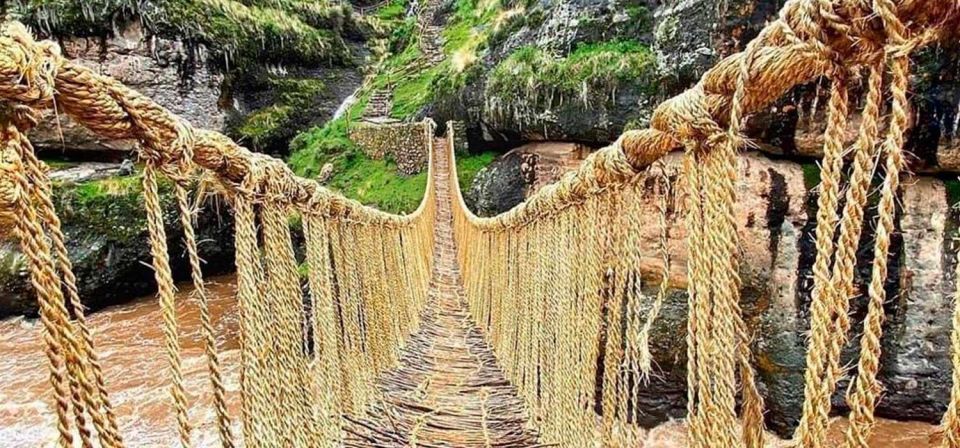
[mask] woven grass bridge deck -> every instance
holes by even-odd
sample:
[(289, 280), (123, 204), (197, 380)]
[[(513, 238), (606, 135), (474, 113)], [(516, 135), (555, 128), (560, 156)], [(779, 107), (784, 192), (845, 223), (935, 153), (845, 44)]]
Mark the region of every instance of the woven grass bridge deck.
[(527, 427), (528, 418), (522, 402), (502, 372), (492, 351), (467, 311), (456, 254), (452, 225), (449, 160), (444, 139), (438, 139), (435, 144), (438, 149), (435, 175), (437, 216), (435, 229), (434, 262), (428, 301), (419, 331), (412, 335), (402, 354), (398, 368), (385, 373), (378, 386), (382, 397), (371, 406), (364, 417), (351, 421), (347, 426), (346, 447), (362, 447), (529, 447), (538, 446), (536, 432)]

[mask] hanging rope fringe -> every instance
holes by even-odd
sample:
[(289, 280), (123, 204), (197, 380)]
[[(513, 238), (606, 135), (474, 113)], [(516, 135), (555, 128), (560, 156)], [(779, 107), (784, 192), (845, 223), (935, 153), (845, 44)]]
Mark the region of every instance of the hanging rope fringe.
[(170, 389), (177, 423), (180, 445), (184, 447), (191, 446), (190, 436), (191, 428), (187, 411), (186, 395), (183, 380), (181, 349), (179, 338), (179, 327), (175, 299), (176, 289), (170, 268), (166, 234), (157, 178), (156, 169), (151, 163), (144, 168), (143, 177), (144, 203), (146, 209), (148, 230), (155, 277), (158, 287), (158, 296), (163, 319), (163, 327), (165, 348), (170, 366), (171, 382)]
[[(179, 329), (158, 174), (171, 178), (195, 290), (221, 445), (234, 446), (215, 336), (203, 280), (187, 186), (195, 169), (215, 178), (232, 202), (235, 216), (241, 355), (241, 421), (244, 446), (333, 446), (344, 443), (344, 425), (387, 398), (377, 381), (398, 364), (402, 349), (425, 315), (433, 265), (438, 203), (451, 191), (454, 238), (467, 307), (523, 402), (542, 442), (574, 447), (640, 445), (643, 386), (655, 362), (650, 349), (653, 326), (670, 292), (669, 205), (672, 190), (664, 165), (653, 171), (646, 168), (670, 151), (684, 149), (680, 180), (687, 246), (687, 365), (689, 445), (698, 448), (763, 446), (763, 405), (753, 369), (750, 331), (742, 315), (737, 213), (738, 152), (749, 143), (740, 135), (746, 118), (797, 85), (826, 75), (831, 81), (816, 229), (816, 254), (803, 414), (793, 439), (799, 447), (820, 448), (825, 445), (833, 394), (845, 372), (839, 359), (850, 333), (849, 300), (854, 294), (854, 269), (874, 163), (882, 159), (883, 172), (866, 317), (855, 378), (846, 396), (852, 412), (844, 446), (867, 447), (881, 386), (878, 382), (886, 278), (909, 112), (909, 54), (955, 26), (960, 16), (956, 2), (875, 0), (871, 2), (792, 0), (742, 53), (725, 58), (692, 88), (658, 107), (647, 130), (626, 132), (615, 144), (588, 157), (580, 167), (510, 211), (492, 218), (478, 218), (467, 210), (460, 195), (451, 142), (442, 157), (454, 173), (433, 172), (438, 149), (430, 148), (430, 180), (421, 206), (409, 216), (389, 215), (336, 195), (312, 180), (297, 178), (282, 162), (247, 151), (218, 133), (196, 130), (152, 101), (113, 80), (62, 58), (55, 44), (34, 42), (21, 24), (5, 24), (0, 31), (0, 219), (17, 218), (15, 226), (38, 298), (55, 406), (59, 447), (123, 446), (50, 194), (50, 182), (24, 135), (37, 111), (56, 106), (103, 138), (136, 140), (142, 147), (144, 198), (180, 445), (190, 446), (191, 431), (180, 356)], [(845, 173), (843, 135), (849, 115), (848, 84), (863, 67), (869, 69), (866, 100), (850, 173)], [(950, 405), (943, 418), (944, 447), (960, 448), (960, 307), (958, 303), (953, 338), (954, 383)], [(400, 440), (428, 442), (431, 424), (444, 410), (425, 410)], [(485, 446), (496, 445), (494, 419), (485, 388), (480, 425)], [(307, 246), (306, 265), (297, 266), (290, 218), (300, 217)], [(885, 68), (889, 71), (890, 121), (880, 141)], [(657, 290), (644, 319), (643, 278), (657, 279)], [(426, 121), (424, 140), (433, 141), (434, 123)], [(653, 213), (659, 217), (656, 227), (642, 221)]]

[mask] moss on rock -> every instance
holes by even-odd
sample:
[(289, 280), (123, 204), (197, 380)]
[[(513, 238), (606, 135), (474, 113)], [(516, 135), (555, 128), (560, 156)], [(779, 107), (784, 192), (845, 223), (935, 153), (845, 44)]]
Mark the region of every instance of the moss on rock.
[(115, 24), (138, 18), (151, 30), (167, 37), (181, 38), (203, 44), (226, 61), (234, 60), (237, 65), (293, 62), (302, 63), (349, 60), (349, 52), (342, 37), (346, 34), (358, 35), (362, 26), (353, 16), (351, 8), (338, 4), (301, 0), (244, 1), (228, 0), (29, 0), (16, 3), (9, 9), (13, 17), (33, 26), (44, 35), (59, 37), (82, 36), (105, 36), (113, 34)]
[[(77, 277), (81, 298), (87, 307), (94, 309), (122, 302), (155, 290), (149, 245), (145, 244), (147, 232), (140, 174), (125, 177), (113, 177), (74, 184), (55, 184), (53, 197), (66, 237), (67, 249)], [(233, 267), (233, 230), (231, 214), (219, 212), (214, 202), (204, 202), (196, 216), (197, 237), (202, 258), (207, 261), (203, 269), (207, 275), (225, 272)], [(19, 314), (36, 315), (36, 298), (29, 281), (24, 258), (16, 241), (0, 241), (0, 292), (0, 317)], [(188, 279), (189, 271), (171, 184), (165, 180), (160, 181), (160, 194), (173, 272), (177, 279)]]
[(530, 46), (518, 49), (502, 62), (492, 71), (486, 86), (487, 103), (492, 116), (505, 120), (525, 118), (515, 116), (518, 112), (536, 114), (564, 103), (576, 103), (587, 109), (613, 102), (618, 89), (632, 88), (651, 94), (655, 93), (655, 86), (652, 80), (655, 67), (653, 55), (647, 47), (635, 41), (615, 41), (596, 44), (582, 45), (565, 57), (558, 58), (539, 48)]

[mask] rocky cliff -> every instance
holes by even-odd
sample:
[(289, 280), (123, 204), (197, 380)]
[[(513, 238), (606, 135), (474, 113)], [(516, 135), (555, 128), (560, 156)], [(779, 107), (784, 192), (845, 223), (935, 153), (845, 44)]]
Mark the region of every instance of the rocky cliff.
[[(358, 87), (368, 45), (379, 33), (368, 19), (354, 16), (351, 6), (314, 1), (267, 2), (237, 2), (232, 0), (108, 1), (67, 1), (61, 2), (25, 1), (2, 5), (2, 15), (26, 22), (39, 37), (55, 38), (65, 56), (144, 94), (197, 127), (221, 131), (254, 150), (284, 155), (297, 130), (331, 118), (338, 105)], [(146, 294), (155, 289), (148, 250), (143, 244), (146, 235), (134, 141), (104, 141), (60, 114), (50, 113), (28, 134), (42, 158), (52, 167), (58, 207), (68, 239), (68, 248), (80, 282), (81, 298), (88, 307), (97, 308)], [(221, 208), (218, 200), (206, 200), (197, 212), (197, 230), (208, 275), (233, 268), (232, 218), (227, 207)], [(0, 240), (0, 316), (36, 313), (36, 305), (17, 242)], [(168, 187), (162, 191), (173, 267), (178, 278), (185, 278), (187, 266)]]

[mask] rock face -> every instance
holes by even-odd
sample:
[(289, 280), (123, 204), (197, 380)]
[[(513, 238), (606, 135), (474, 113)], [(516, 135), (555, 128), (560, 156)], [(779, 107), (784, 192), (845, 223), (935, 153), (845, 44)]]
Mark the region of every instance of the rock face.
[(470, 208), (480, 216), (490, 216), (502, 213), (517, 205), (544, 186), (559, 180), (562, 174), (578, 166), (589, 152), (589, 148), (582, 145), (571, 143), (543, 142), (525, 145), (514, 149), (499, 157), (490, 165), (479, 172), (469, 190), (465, 192), (465, 201)]
[[(741, 156), (737, 214), (742, 276), (741, 304), (754, 341), (753, 352), (762, 392), (766, 398), (768, 428), (786, 436), (798, 422), (803, 400), (803, 381), (812, 283), (810, 271), (816, 254), (811, 242), (814, 238), (816, 193), (804, 182), (804, 166), (788, 161), (774, 160), (755, 152)], [(950, 242), (957, 229), (957, 217), (948, 205), (947, 187), (940, 179), (921, 177), (904, 181), (898, 237), (894, 240), (888, 283), (887, 319), (884, 327), (882, 367), (879, 379), (886, 389), (877, 409), (878, 416), (936, 422), (946, 409), (950, 380), (949, 340), (951, 329), (952, 296), (955, 285), (956, 248)], [(669, 247), (672, 256), (671, 291), (660, 319), (655, 326), (651, 346), (658, 371), (641, 390), (642, 423), (648, 427), (686, 414), (686, 350), (684, 342), (686, 327), (686, 246), (682, 213), (672, 212)], [(855, 324), (843, 360), (845, 364), (855, 366), (872, 256), (872, 235), (866, 233), (861, 240), (855, 284), (861, 293), (850, 302)], [(657, 256), (657, 227), (653, 225), (643, 228), (642, 242), (649, 308), (656, 293), (659, 264)], [(835, 411), (845, 412), (843, 394), (855, 368), (842, 380), (834, 399)], [(644, 215), (656, 216), (656, 196), (652, 193), (643, 197)], [(676, 177), (679, 166), (679, 156), (668, 157), (668, 168)]]
[[(62, 221), (69, 253), (77, 277), (81, 299), (88, 308), (97, 309), (156, 291), (151, 262), (141, 191), (135, 187), (119, 192), (103, 191), (95, 195), (85, 190), (63, 187), (56, 190), (55, 204)], [(215, 201), (206, 201), (197, 214), (195, 223), (201, 258), (206, 261), (204, 269), (205, 274), (225, 273), (234, 268), (232, 216), (227, 208), (220, 209)], [(36, 297), (29, 280), (27, 263), (16, 239), (0, 241), (0, 317), (15, 315), (36, 315), (38, 311)], [(189, 268), (172, 192), (167, 185), (162, 190), (162, 200), (172, 267), (176, 278), (183, 281), (189, 278)]]
[[(218, 106), (222, 76), (211, 70), (198, 54), (202, 49), (189, 50), (181, 42), (146, 36), (139, 22), (131, 22), (115, 36), (106, 39), (92, 38), (76, 38), (63, 41), (61, 45), (64, 55), (102, 74), (113, 77), (129, 87), (149, 97), (198, 128), (223, 130), (226, 115)], [(30, 139), (38, 149), (81, 151), (130, 151), (134, 146), (130, 141), (107, 141), (100, 139), (65, 116), (61, 116), (59, 124), (51, 113), (41, 121), (38, 127), (30, 132)]]

